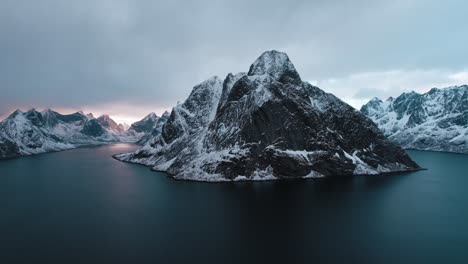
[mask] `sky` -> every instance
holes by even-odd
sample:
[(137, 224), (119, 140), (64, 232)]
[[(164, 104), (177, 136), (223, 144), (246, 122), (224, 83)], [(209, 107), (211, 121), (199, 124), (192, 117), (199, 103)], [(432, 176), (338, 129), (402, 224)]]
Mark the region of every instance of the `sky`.
[(25, 110), (33, 107), (39, 109), (51, 108), (66, 113), (82, 110), (97, 115), (106, 113), (118, 121), (130, 123), (141, 118), (150, 112), (161, 114), (188, 96), (193, 86), (214, 75), (224, 77), (230, 72), (248, 71), (249, 66), (263, 51), (275, 49), (288, 54), (302, 78), (337, 96), (357, 108), (373, 97), (386, 98), (410, 91), (425, 92), (434, 87), (443, 87), (468, 83), (468, 29), (466, 22), (467, 1), (379, 0), (258, 1), (250, 0), (227, 1), (88, 0), (1, 0), (0, 5), (0, 119), (18, 108)]

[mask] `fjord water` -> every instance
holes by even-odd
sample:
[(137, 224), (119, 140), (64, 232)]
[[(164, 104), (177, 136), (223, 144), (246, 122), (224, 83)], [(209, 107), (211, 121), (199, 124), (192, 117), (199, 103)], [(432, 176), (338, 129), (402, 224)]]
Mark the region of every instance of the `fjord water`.
[(112, 263), (248, 263), (252, 262), (317, 263), (406, 263), (410, 262), (439, 263), (467, 263), (468, 257), (468, 155), (429, 152), (409, 151), (413, 159), (429, 170), (393, 175), (299, 180), (291, 181), (228, 183), (216, 184), (176, 181), (142, 166), (120, 162), (111, 158), (112, 154), (134, 150), (134, 145), (117, 144), (109, 146), (81, 149), (0, 161), (0, 263), (69, 263), (73, 262)]

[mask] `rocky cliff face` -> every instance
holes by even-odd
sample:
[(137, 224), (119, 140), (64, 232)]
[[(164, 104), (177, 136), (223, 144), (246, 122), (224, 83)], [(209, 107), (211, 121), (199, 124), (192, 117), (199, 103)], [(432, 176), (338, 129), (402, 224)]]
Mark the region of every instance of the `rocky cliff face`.
[[(169, 114), (166, 110), (161, 117), (154, 118), (151, 122), (150, 125), (146, 122), (145, 129), (140, 130), (144, 130), (143, 135), (137, 142), (137, 144), (143, 145), (147, 143), (150, 139), (157, 136), (161, 133), (163, 125), (166, 123), (169, 118)], [(131, 131), (133, 126), (133, 124), (130, 129)]]
[(159, 119), (159, 117), (154, 113), (150, 113), (141, 120), (136, 122), (131, 125), (129, 129), (130, 129), (138, 133), (148, 133), (152, 131)]
[(361, 108), (361, 112), (373, 120), (389, 139), (399, 144), (404, 148), (411, 149), (438, 151), (444, 151), (460, 153), (468, 153), (468, 85), (439, 89), (435, 88), (424, 94), (420, 94), (413, 92), (409, 93), (405, 93), (396, 98), (388, 98), (385, 102), (377, 98), (375, 98)]
[(317, 177), (336, 175), (376, 174), (389, 172), (415, 170), (419, 168), (405, 153), (401, 148), (385, 139), (383, 135), (373, 122), (351, 107), (337, 98), (302, 80), (286, 54), (275, 51), (269, 51), (262, 54), (252, 65), (247, 73), (229, 74), (224, 80), (214, 77), (194, 87), (192, 92), (184, 103), (174, 107), (160, 134), (154, 137), (143, 147), (136, 152), (116, 155), (119, 160), (144, 164), (160, 171), (164, 171), (178, 179), (209, 181), (250, 180), (266, 180), (271, 179)]
[[(5, 158), (41, 153), (46, 152), (63, 150), (73, 148), (73, 144), (67, 142), (59, 135), (66, 132), (61, 130), (62, 127), (60, 121), (57, 117), (57, 113), (51, 111), (39, 112), (33, 109), (26, 112), (22, 112), (18, 110), (13, 113), (6, 119), (0, 123), (0, 158)], [(57, 134), (51, 130), (57, 126)]]
[(112, 132), (117, 133), (121, 133), (125, 132), (125, 130), (122, 124), (118, 124), (112, 119), (107, 115), (102, 115), (96, 119), (99, 124), (104, 128)]
[(32, 109), (26, 112), (18, 110), (13, 113), (7, 118), (0, 123), (0, 158), (5, 158), (71, 149), (81, 146), (96, 145), (119, 142), (135, 142), (140, 139), (141, 135), (136, 135), (132, 133), (127, 133), (108, 116), (102, 116), (97, 119), (90, 115), (85, 115), (81, 112), (67, 115), (63, 115), (49, 109), (42, 112)]

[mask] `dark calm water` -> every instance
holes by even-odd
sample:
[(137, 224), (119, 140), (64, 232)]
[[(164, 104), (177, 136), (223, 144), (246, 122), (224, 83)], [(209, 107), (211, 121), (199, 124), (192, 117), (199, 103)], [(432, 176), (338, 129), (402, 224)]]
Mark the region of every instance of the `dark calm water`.
[(0, 162), (0, 263), (69, 263), (73, 262), (94, 263), (172, 263), (176, 262), (199, 263), (321, 263), (468, 263), (468, 155), (410, 151), (411, 156), (420, 164), (430, 170), (398, 175), (273, 182), (212, 184), (176, 181), (141, 166), (119, 162), (111, 158), (111, 154), (135, 149), (130, 145), (115, 145), (34, 156)]

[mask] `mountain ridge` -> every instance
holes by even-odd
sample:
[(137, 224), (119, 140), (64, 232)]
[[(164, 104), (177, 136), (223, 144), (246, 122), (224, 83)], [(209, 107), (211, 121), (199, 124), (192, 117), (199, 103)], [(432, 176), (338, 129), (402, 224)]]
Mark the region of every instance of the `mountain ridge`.
[(19, 109), (16, 110), (6, 118), (0, 122), (0, 159), (57, 151), (67, 150), (83, 146), (90, 146), (122, 142), (132, 143), (136, 143), (148, 133), (139, 133), (133, 130), (125, 129), (124, 124), (118, 124), (106, 114), (96, 118), (91, 114), (85, 114), (81, 111), (70, 114), (61, 114), (51, 109), (46, 109), (40, 112), (33, 108), (24, 112)]
[(389, 139), (399, 144), (404, 148), (410, 149), (451, 152), (468, 154), (468, 85), (462, 85), (460, 86), (452, 86), (445, 88), (432, 88), (427, 92), (422, 94), (414, 92), (404, 93), (395, 98), (390, 98), (384, 101), (377, 98), (370, 101), (361, 108), (361, 112), (373, 120)]
[(275, 50), (265, 52), (251, 65), (248, 73), (230, 74), (223, 80), (218, 77), (213, 77), (195, 86), (185, 102), (173, 108), (168, 120), (163, 126), (161, 134), (153, 138), (140, 149), (134, 152), (115, 155), (116, 159), (150, 166), (154, 170), (163, 171), (177, 179), (204, 181), (263, 180), (287, 178), (304, 178), (337, 175), (375, 174), (399, 171), (415, 170), (420, 168), (398, 146), (386, 140), (378, 128), (358, 111), (337, 98), (302, 80), (286, 54)]

